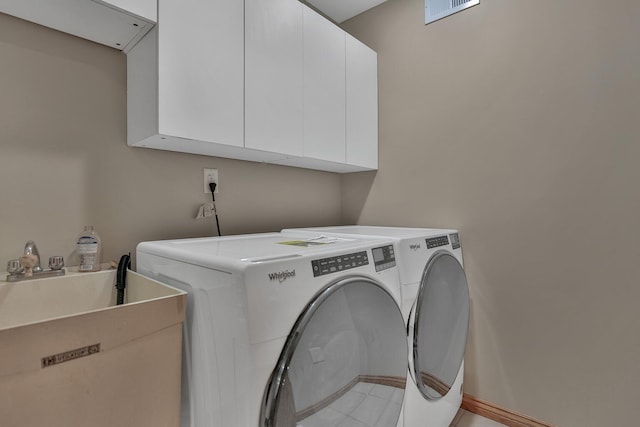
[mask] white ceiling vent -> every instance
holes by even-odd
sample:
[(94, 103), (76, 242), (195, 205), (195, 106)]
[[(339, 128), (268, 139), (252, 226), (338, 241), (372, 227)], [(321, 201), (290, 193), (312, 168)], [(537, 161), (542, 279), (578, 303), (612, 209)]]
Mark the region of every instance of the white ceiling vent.
[(468, 8), (479, 4), (481, 0), (425, 0), (425, 25)]

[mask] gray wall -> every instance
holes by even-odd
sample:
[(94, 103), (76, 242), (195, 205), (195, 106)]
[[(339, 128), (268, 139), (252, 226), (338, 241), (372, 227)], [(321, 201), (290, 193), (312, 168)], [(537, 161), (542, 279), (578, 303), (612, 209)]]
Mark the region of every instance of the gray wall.
[(536, 1), (482, 0), (481, 5), (425, 27), (422, 0), (391, 0), (344, 24), (346, 29), (379, 52), (380, 169), (377, 174), (361, 173), (342, 177), (343, 223), (448, 227), (460, 229), (472, 301), (472, 316), (464, 390), (472, 395), (564, 427), (588, 427), (637, 424), (636, 392), (640, 387), (640, 317), (637, 310), (640, 299), (640, 64), (640, 2), (629, 0), (606, 2), (592, 0)]
[(275, 231), (285, 227), (318, 223), (333, 224), (340, 220), (340, 177), (336, 174), (247, 162), (129, 147), (126, 143), (126, 55), (119, 51), (0, 14), (0, 175), (2, 208), (0, 214), (0, 270), (4, 270), (7, 260), (20, 256), (26, 240), (35, 239), (44, 260), (55, 254), (64, 255), (70, 265), (78, 262), (74, 255), (74, 240), (85, 224), (93, 224), (102, 238), (104, 246), (103, 262), (118, 258), (143, 240), (215, 235), (213, 218), (195, 220), (198, 207), (211, 199), (203, 191), (203, 167), (219, 169), (221, 190), (216, 199), (223, 234)]

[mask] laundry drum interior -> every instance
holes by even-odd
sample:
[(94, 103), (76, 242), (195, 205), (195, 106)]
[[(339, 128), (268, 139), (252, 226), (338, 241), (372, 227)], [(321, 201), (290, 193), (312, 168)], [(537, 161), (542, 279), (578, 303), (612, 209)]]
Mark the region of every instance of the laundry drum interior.
[(300, 316), (289, 335), (267, 388), (261, 418), (263, 427), (332, 427), (357, 420), (359, 424), (374, 427), (397, 427), (406, 384), (407, 354), (406, 330), (401, 312), (396, 302), (386, 289), (373, 280), (363, 277), (350, 277), (330, 284), (313, 299)]
[(466, 278), (463, 268), (456, 258), (447, 252), (442, 251), (435, 254), (430, 260), (424, 272), (421, 286), (412, 313), (409, 330), (409, 334), (413, 341), (413, 351), (410, 355), (410, 373), (423, 396), (430, 401), (440, 399), (450, 391), (460, 369), (465, 351), (469, 318), (469, 296)]

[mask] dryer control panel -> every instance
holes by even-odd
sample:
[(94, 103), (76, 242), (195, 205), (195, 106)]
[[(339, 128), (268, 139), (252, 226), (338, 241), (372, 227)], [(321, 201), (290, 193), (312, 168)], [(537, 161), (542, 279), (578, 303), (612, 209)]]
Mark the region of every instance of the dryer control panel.
[(448, 236), (444, 235), (446, 236), (441, 236), (432, 238), (428, 238), (426, 239), (427, 249), (430, 249), (442, 246), (446, 246), (449, 245), (449, 241)]
[(311, 261), (314, 277), (320, 276), (350, 269), (370, 264), (369, 263), (368, 256), (366, 251), (359, 252), (326, 258)]
[(373, 248), (372, 251), (375, 268), (377, 272), (396, 266), (396, 262), (394, 250), (393, 245), (388, 245), (383, 247)]
[(451, 241), (452, 247), (455, 251), (455, 249), (459, 249), (461, 246), (459, 235), (458, 233), (454, 233), (449, 235)]

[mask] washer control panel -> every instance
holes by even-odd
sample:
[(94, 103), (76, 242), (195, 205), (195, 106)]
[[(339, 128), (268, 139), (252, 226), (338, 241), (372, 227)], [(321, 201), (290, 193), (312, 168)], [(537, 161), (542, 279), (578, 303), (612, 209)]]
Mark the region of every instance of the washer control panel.
[(428, 238), (426, 239), (427, 249), (432, 249), (438, 247), (445, 246), (449, 245), (449, 241), (448, 236), (444, 235), (445, 236), (440, 236), (432, 238)]
[(396, 260), (393, 245), (382, 246), (384, 247), (372, 248), (372, 253), (376, 272), (391, 268), (396, 266)]
[(359, 252), (315, 260), (311, 260), (313, 275), (316, 277), (337, 272), (343, 271), (354, 268), (367, 265), (369, 264), (368, 256), (366, 251)]

